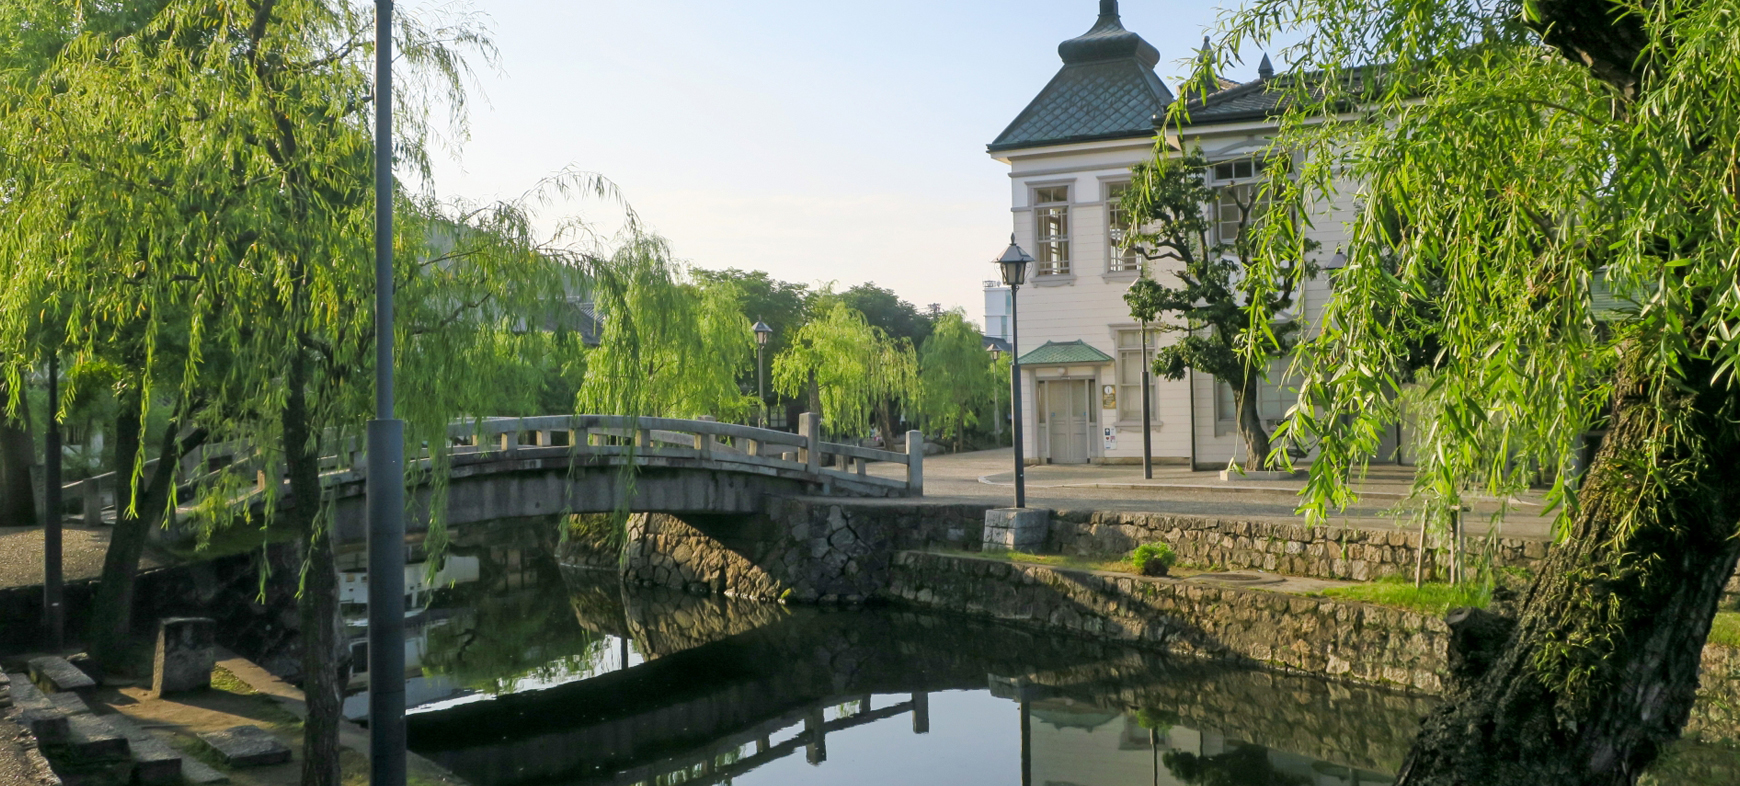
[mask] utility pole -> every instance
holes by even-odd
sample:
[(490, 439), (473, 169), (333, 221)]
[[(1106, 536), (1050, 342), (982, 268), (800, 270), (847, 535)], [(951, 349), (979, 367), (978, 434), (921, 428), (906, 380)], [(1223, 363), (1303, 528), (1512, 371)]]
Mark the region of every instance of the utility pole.
[(59, 390), (58, 379), (58, 348), (48, 358), (48, 420), (45, 438), (44, 501), (44, 611), (51, 651), (58, 653), (64, 646), (62, 488), (62, 437), (58, 415)]
[(1149, 354), (1148, 323), (1143, 320), (1141, 332), (1142, 376), (1143, 466), (1145, 479), (1151, 480), (1153, 476), (1152, 447), (1151, 412), (1152, 396), (1151, 369)]
[(367, 476), (369, 613), (368, 640), (371, 786), (406, 786), (406, 764), (404, 622), (404, 427), (394, 416), (394, 347), (393, 216), (394, 211), (392, 80), (393, 0), (377, 0), (375, 67), (375, 259), (376, 419), (368, 424), (368, 472)]

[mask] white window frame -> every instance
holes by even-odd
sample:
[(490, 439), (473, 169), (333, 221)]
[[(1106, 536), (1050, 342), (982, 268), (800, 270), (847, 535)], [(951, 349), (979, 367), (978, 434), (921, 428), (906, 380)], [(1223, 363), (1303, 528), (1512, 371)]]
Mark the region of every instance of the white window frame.
[(1102, 182), (1106, 220), (1106, 270), (1107, 274), (1128, 273), (1140, 273), (1142, 266), (1142, 258), (1133, 247), (1120, 252), (1119, 248), (1125, 228), (1120, 226), (1119, 190), (1128, 188), (1132, 182), (1128, 180), (1109, 180)]
[[(1139, 396), (1142, 387), (1141, 374), (1146, 361), (1152, 358), (1158, 343), (1157, 331), (1150, 327), (1148, 331), (1147, 344), (1148, 352), (1145, 359), (1139, 336), (1142, 332), (1140, 327), (1116, 329), (1114, 339), (1114, 348), (1116, 353), (1114, 373), (1118, 394), (1117, 425), (1140, 425), (1142, 408)], [(1158, 404), (1152, 375), (1147, 391), (1153, 423), (1158, 424)], [(1134, 382), (1125, 382), (1125, 373), (1130, 363), (1134, 363)], [(1125, 337), (1137, 338), (1133, 345), (1126, 346)]]
[[(1072, 182), (1031, 185), (1031, 204), (1034, 223), (1035, 251), (1034, 271), (1037, 278), (1072, 276), (1073, 272), (1071, 249), (1071, 209), (1075, 186)], [(1063, 201), (1053, 200), (1041, 201), (1041, 193), (1057, 189), (1063, 189)], [(1053, 217), (1060, 226), (1062, 232), (1055, 234), (1046, 234), (1046, 225)]]
[[(1241, 203), (1260, 193), (1264, 173), (1271, 164), (1268, 160), (1254, 157), (1245, 157), (1213, 162), (1209, 167), (1209, 183), (1217, 196), (1210, 206), (1216, 241), (1221, 244), (1231, 246), (1238, 241), (1237, 225), (1246, 219), (1238, 215)], [(1264, 199), (1252, 203), (1250, 209), (1254, 214), (1268, 205), (1269, 200)], [(1235, 214), (1228, 220), (1228, 210)], [(1228, 232), (1228, 226), (1234, 227), (1234, 231)], [(1229, 194), (1234, 195), (1233, 199), (1226, 199)]]

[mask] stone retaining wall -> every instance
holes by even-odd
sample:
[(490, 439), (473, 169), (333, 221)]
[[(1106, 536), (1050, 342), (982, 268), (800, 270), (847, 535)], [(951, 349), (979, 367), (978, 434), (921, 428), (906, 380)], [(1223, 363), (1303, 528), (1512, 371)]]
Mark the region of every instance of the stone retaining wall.
[[(1413, 576), (1419, 550), (1419, 531), (1381, 530), (1218, 518), (1189, 515), (1103, 511), (1059, 511), (1054, 515), (1046, 547), (1050, 553), (1101, 557), (1122, 556), (1143, 543), (1169, 543), (1184, 563), (1208, 568), (1255, 569), (1301, 576), (1362, 581), (1393, 575)], [(1548, 551), (1545, 541), (1502, 537), (1491, 539), (1490, 552), (1495, 566), (1533, 569)], [(1435, 578), (1447, 575), (1447, 554), (1434, 539), (1429, 539), (1428, 575)], [(1481, 553), (1488, 548), (1484, 539), (1470, 537), (1470, 552)]]
[(890, 562), (899, 550), (918, 548), (978, 549), (987, 505), (852, 503), (821, 499), (789, 498), (766, 500), (767, 513), (748, 516), (675, 516), (660, 514), (637, 515), (630, 519), (622, 563), (624, 579), (642, 584), (765, 600), (832, 603), (866, 601), (886, 587)]
[(1177, 651), (1245, 660), (1270, 667), (1338, 677), (1364, 683), (1434, 692), (1441, 691), (1447, 655), (1447, 628), (1441, 619), (1386, 607), (1132, 575), (1058, 569), (1045, 566), (909, 551), (895, 557), (886, 596), (922, 607), (967, 613), (1073, 633), (1150, 644)]
[[(1067, 569), (937, 553), (902, 552), (893, 562), (886, 597), (930, 609), (968, 614), (1065, 632), (1153, 645), (1175, 651), (1233, 658), (1280, 670), (1303, 672), (1353, 682), (1440, 694), (1447, 663), (1448, 629), (1440, 618), (1382, 606), (1250, 589), (1211, 586), (1189, 581)], [(1704, 647), (1702, 686), (1686, 732), (1707, 741), (1740, 743), (1740, 649), (1711, 644)]]

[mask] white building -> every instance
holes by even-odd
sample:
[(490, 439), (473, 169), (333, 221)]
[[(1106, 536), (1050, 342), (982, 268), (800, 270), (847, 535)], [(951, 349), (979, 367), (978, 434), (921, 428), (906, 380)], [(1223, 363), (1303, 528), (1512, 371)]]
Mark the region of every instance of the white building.
[[(1141, 272), (1141, 259), (1134, 251), (1119, 252), (1114, 232), (1117, 196), (1128, 183), (1132, 166), (1152, 157), (1157, 121), (1176, 98), (1154, 72), (1161, 53), (1121, 24), (1116, 0), (1101, 0), (1099, 17), (1089, 31), (1058, 46), (1064, 67), (987, 149), (995, 159), (1010, 166), (1016, 241), (1037, 259), (1019, 296), (1018, 312), (1027, 456), (1033, 461), (1055, 463), (1139, 463), (1142, 453), (1142, 336), (1122, 297)], [(1153, 450), (1157, 462), (1214, 468), (1243, 457), (1230, 387), (1195, 372), (1186, 380), (1155, 379), (1151, 390)], [(1278, 96), (1266, 89), (1274, 76), (1265, 58), (1258, 81), (1231, 84), (1192, 105), (1184, 143), (1201, 147), (1212, 163), (1213, 184), (1231, 189), (1256, 178), (1257, 159), (1269, 146)], [(1328, 215), (1313, 216), (1311, 235), (1321, 244), (1319, 264), (1324, 264), (1343, 242), (1345, 204), (1337, 204)], [(1279, 366), (1260, 396), (1264, 419), (1275, 423), (1292, 403)], [(1327, 280), (1309, 285), (1295, 311), (1313, 325), (1329, 293)], [(1177, 283), (1163, 263), (1150, 272), (1161, 283)], [(1150, 346), (1174, 340), (1172, 334), (1150, 334)]]

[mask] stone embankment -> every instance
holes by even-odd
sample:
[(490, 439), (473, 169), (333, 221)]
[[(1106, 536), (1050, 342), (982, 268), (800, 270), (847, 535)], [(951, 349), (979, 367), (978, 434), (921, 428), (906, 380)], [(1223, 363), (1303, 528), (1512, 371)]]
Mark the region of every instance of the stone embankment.
[[(1414, 576), (1419, 553), (1420, 533), (1416, 531), (1370, 529), (1180, 515), (1107, 511), (1059, 511), (1052, 517), (1046, 552), (1083, 556), (1123, 555), (1142, 543), (1169, 543), (1185, 564), (1228, 569), (1253, 569), (1317, 578), (1363, 581), (1397, 575)], [(1469, 538), (1471, 552), (1490, 556), (1494, 567), (1533, 569), (1547, 554), (1548, 542), (1513, 537)], [(1448, 552), (1433, 539), (1428, 539), (1428, 577), (1439, 578), (1447, 575)]]
[[(966, 614), (1074, 634), (1125, 641), (1177, 651), (1233, 659), (1276, 670), (1324, 676), (1348, 682), (1435, 694), (1444, 690), (1449, 630), (1439, 617), (1371, 604), (1245, 588), (1213, 586), (1195, 581), (1059, 568), (956, 555), (908, 551), (895, 557), (884, 597), (928, 609)], [(1712, 644), (1704, 648), (1703, 685), (1686, 732), (1707, 740), (1740, 740), (1740, 650)]]

